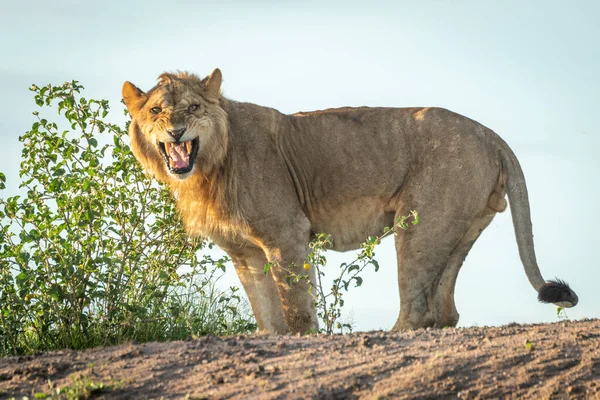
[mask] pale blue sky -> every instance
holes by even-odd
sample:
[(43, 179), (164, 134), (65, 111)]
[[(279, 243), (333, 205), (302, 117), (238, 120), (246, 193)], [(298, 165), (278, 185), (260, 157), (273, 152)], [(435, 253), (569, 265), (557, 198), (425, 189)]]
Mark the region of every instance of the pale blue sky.
[[(204, 75), (219, 66), (224, 74), (224, 93), (232, 99), (252, 102), (290, 112), (348, 105), (395, 106), (442, 106), (471, 117), (496, 131), (509, 143), (521, 161), (529, 187), (537, 255), (544, 277), (566, 279), (580, 296), (580, 305), (567, 312), (570, 318), (600, 317), (598, 236), (600, 193), (598, 187), (600, 169), (598, 120), (600, 100), (600, 24), (600, 3), (593, 1), (421, 1), (371, 2), (275, 1), (175, 1), (167, 8), (157, 1), (26, 1), (5, 3), (0, 14), (0, 55), (2, 129), (0, 133), (0, 170), (8, 174), (8, 194), (15, 191), (20, 150), (17, 138), (31, 126), (34, 104), (27, 87), (78, 79), (86, 88), (85, 96), (111, 100), (114, 122), (124, 121), (119, 102), (122, 82), (128, 80), (147, 90), (164, 70), (188, 70)], [(458, 279), (456, 298), (462, 326), (557, 320), (553, 306), (538, 304), (520, 264), (509, 212), (497, 216), (470, 253)], [(347, 304), (359, 329), (391, 328), (398, 313), (395, 256), (390, 241), (377, 251), (382, 268), (379, 273), (365, 276), (365, 285), (347, 296)], [(225, 282), (236, 282), (232, 270)], [(330, 260), (339, 262), (342, 257), (337, 255)]]

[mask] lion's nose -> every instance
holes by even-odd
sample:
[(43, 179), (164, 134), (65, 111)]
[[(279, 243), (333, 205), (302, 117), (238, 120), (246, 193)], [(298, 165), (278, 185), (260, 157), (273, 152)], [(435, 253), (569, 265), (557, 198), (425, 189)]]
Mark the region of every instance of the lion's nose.
[(171, 136), (176, 140), (179, 140), (183, 135), (186, 129), (187, 128), (181, 128), (179, 129), (167, 130), (167, 133)]

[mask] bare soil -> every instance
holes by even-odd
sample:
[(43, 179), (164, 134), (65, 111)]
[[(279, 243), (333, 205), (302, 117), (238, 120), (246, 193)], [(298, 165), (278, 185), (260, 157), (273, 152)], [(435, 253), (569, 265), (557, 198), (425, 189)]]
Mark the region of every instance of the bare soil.
[(395, 399), (436, 398), (600, 399), (600, 320), (583, 320), (534, 325), (512, 325), (487, 328), (480, 327), (436, 330), (429, 329), (402, 333), (381, 331), (346, 335), (278, 336), (254, 335), (230, 337), (206, 337), (180, 342), (134, 344), (80, 351), (61, 351), (32, 356), (0, 359), (0, 398), (28, 396), (32, 399), (36, 393), (54, 394), (62, 389), (63, 396), (69, 393), (92, 398), (121, 399), (222, 399), (391, 398)]

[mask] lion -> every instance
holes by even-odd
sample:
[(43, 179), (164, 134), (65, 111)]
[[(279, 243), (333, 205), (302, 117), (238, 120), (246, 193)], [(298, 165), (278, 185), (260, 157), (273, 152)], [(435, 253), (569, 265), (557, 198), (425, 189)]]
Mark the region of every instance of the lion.
[[(473, 120), (442, 108), (340, 108), (286, 115), (274, 109), (228, 99), (221, 94), (222, 75), (219, 68), (203, 79), (189, 72), (163, 73), (148, 93), (125, 81), (121, 94), (132, 118), (129, 129), (132, 152), (148, 174), (169, 186), (188, 235), (207, 236), (229, 255), (248, 297), (260, 331), (278, 334), (303, 333), (319, 329), (309, 283), (287, 284), (290, 271), (302, 275), (312, 236), (323, 231), (332, 236), (334, 250), (345, 251), (358, 248), (367, 235), (375, 236), (411, 210), (419, 210), (420, 225), (395, 236), (401, 309), (393, 330), (456, 326), (459, 317), (453, 297), (458, 272), (470, 249), (497, 212), (505, 211), (509, 199), (518, 248), (525, 272), (540, 301), (564, 307), (575, 307), (579, 298), (563, 280), (544, 281), (536, 262), (526, 182), (519, 163), (511, 149), (496, 133)], [(313, 267), (307, 273), (314, 284), (315, 276)], [(264, 274), (267, 262), (274, 266)]]

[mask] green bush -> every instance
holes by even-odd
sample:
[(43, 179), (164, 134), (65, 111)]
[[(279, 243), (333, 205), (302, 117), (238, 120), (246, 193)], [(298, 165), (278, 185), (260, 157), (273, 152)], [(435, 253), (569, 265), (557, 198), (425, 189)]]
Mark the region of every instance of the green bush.
[[(177, 339), (192, 335), (246, 332), (256, 328), (246, 308), (239, 312), (240, 300), (234, 288), (218, 294), (214, 284), (225, 265), (227, 258), (215, 260), (206, 255), (200, 257), (198, 251), (211, 246), (207, 241), (188, 239), (183, 231), (168, 190), (146, 178), (126, 143), (126, 129), (104, 121), (110, 108), (107, 101), (87, 100), (81, 96), (82, 86), (75, 81), (59, 86), (32, 87), (36, 103), (44, 113), (57, 108), (63, 126), (34, 112), (37, 120), (29, 131), (19, 138), (23, 145), (22, 155), (20, 195), (0, 199), (0, 355), (19, 354), (58, 348), (81, 348), (133, 340), (139, 341)], [(0, 189), (4, 189), (5, 175), (0, 173)]]

